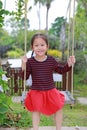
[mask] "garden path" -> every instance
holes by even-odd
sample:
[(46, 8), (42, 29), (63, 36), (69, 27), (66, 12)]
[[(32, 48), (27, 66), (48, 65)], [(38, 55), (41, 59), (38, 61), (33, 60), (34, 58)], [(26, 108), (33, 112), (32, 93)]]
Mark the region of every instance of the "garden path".
[(76, 99), (80, 102), (79, 103), (86, 105), (87, 105), (87, 97), (79, 97)]
[[(62, 129), (60, 130), (87, 130), (87, 127), (62, 127)], [(39, 127), (39, 130), (56, 130), (56, 127), (52, 126), (47, 127), (49, 126), (45, 126), (43, 127)], [(34, 130), (31, 128), (23, 129), (11, 128), (0, 128), (0, 130)]]
[[(78, 102), (82, 104), (87, 105), (87, 97), (77, 97)], [(21, 96), (13, 96), (12, 99), (13, 102), (17, 102), (17, 103), (21, 102)]]

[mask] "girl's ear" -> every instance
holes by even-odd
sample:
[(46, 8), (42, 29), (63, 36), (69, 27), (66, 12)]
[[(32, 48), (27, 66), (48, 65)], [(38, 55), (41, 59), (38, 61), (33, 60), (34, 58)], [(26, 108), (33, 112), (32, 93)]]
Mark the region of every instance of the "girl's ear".
[(33, 46), (31, 44), (31, 48), (33, 51)]

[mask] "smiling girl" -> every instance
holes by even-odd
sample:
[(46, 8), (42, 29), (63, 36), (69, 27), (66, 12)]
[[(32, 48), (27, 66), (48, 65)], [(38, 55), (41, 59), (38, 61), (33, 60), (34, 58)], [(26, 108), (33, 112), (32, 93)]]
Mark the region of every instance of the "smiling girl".
[(22, 57), (22, 70), (24, 74), (25, 66), (26, 64), (26, 78), (27, 80), (29, 76), (31, 73), (32, 79), (32, 83), (31, 90), (28, 92), (24, 102), (25, 106), (26, 107), (28, 111), (32, 112), (32, 118), (33, 126), (33, 130), (37, 130), (39, 129), (40, 115), (41, 114), (50, 115), (54, 115), (54, 117), (56, 125), (56, 130), (61, 130), (62, 120), (63, 116), (62, 109), (64, 105), (65, 101), (65, 98), (63, 94), (58, 90), (56, 88), (55, 84), (53, 80), (53, 73), (55, 72), (61, 74), (63, 74), (70, 70), (72, 65), (75, 63), (75, 58), (74, 56), (70, 56), (66, 64), (62, 66), (51, 56), (47, 55), (47, 50), (49, 49), (49, 45), (48, 40), (46, 35), (40, 33), (34, 35), (31, 40), (31, 46), (32, 50), (35, 54), (35, 56), (28, 58), (25, 56)]

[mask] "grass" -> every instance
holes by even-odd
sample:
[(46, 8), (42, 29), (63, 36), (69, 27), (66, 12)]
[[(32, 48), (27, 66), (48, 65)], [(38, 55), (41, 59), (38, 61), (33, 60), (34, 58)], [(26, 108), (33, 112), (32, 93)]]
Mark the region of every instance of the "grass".
[(84, 84), (82, 81), (82, 77), (83, 79), (82, 74), (79, 75), (74, 75), (74, 84), (73, 82), (74, 86), (73, 84), (74, 88), (74, 93), (75, 97), (87, 97), (87, 84)]
[[(63, 126), (87, 126), (87, 105), (83, 105), (78, 103), (77, 98), (78, 97), (87, 97), (87, 84), (82, 84), (80, 81), (81, 77), (79, 77), (75, 76), (74, 79), (75, 77), (74, 82), (74, 96), (76, 100), (76, 102), (73, 106), (71, 110), (70, 105), (65, 105), (63, 109), (64, 116), (63, 121)], [(7, 124), (9, 124), (11, 126), (13, 126), (21, 128), (32, 127), (32, 124), (31, 113), (26, 110), (21, 103), (13, 103), (11, 107), (13, 110), (12, 115), (16, 115), (5, 122), (7, 122)], [(53, 116), (49, 116), (51, 117), (47, 116), (41, 115), (40, 126), (54, 126), (55, 124), (53, 120)], [(17, 115), (18, 113), (20, 116), (20, 117), (18, 120)]]
[[(71, 110), (70, 105), (65, 105), (63, 111), (64, 115), (62, 116), (64, 116), (63, 121), (63, 126), (77, 126), (75, 125), (82, 126), (87, 126), (87, 107), (86, 105), (82, 105), (77, 102), (75, 103)], [(22, 117), (18, 120), (15, 120), (13, 123), (13, 119), (6, 122), (12, 126), (18, 127), (21, 128), (32, 127), (32, 124), (31, 113), (29, 112), (25, 109), (24, 108), (22, 105), (23, 104), (17, 103), (13, 103), (12, 108), (14, 110), (12, 114), (16, 115), (14, 114), (17, 113), (15, 114), (19, 113), (21, 116)], [(47, 116), (41, 115), (40, 126), (54, 126), (55, 124), (53, 120), (53, 116)]]
[(87, 106), (85, 105), (83, 105), (76, 103), (73, 107), (72, 109), (68, 109), (70, 108), (66, 105), (64, 108), (64, 116), (63, 125), (66, 126), (74, 126), (78, 125), (79, 126), (87, 126)]

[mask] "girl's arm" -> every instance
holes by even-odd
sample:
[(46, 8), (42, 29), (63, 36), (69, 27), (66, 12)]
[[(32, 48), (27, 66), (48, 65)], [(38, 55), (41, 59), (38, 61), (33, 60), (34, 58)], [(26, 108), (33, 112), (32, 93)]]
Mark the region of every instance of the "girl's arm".
[(24, 73), (26, 73), (26, 81), (29, 77), (30, 73), (30, 69), (29, 66), (30, 68), (29, 64), (28, 59), (26, 55), (25, 54), (22, 58), (22, 62), (21, 66), (22, 70), (22, 77), (24, 80)]
[(21, 63), (22, 71), (26, 70), (25, 69), (27, 60), (27, 56), (25, 54), (22, 58), (22, 65)]
[(66, 64), (61, 64), (57, 62), (54, 62), (55, 69), (55, 73), (56, 72), (60, 74), (63, 74), (71, 70), (72, 67), (75, 63), (75, 56), (70, 56)]

